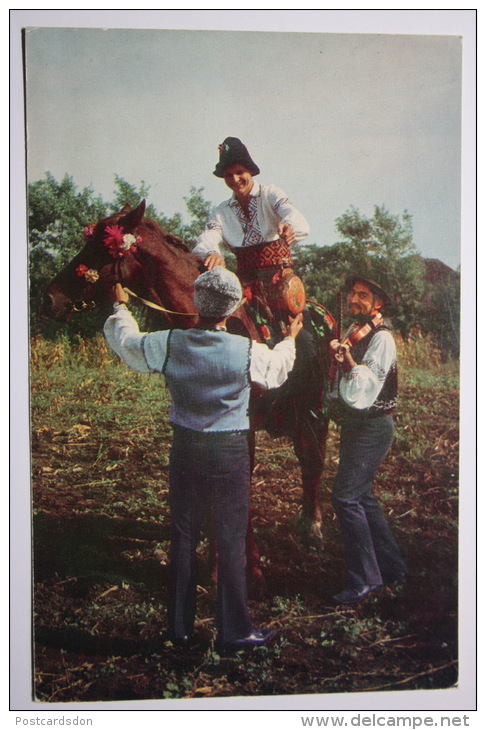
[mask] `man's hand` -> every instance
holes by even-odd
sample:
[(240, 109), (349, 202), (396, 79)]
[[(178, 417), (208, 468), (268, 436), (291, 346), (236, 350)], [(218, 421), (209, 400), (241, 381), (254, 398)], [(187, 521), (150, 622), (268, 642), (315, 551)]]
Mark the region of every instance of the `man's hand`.
[(120, 283), (116, 283), (109, 291), (109, 298), (112, 303), (118, 302), (122, 303), (127, 304), (129, 300), (129, 296), (124, 290)]
[(280, 223), (278, 226), (278, 232), (280, 239), (289, 246), (293, 244), (295, 240), (295, 232), (293, 226), (289, 223)]
[(216, 252), (211, 252), (207, 257), (204, 262), (205, 267), (209, 270), (213, 269), (216, 266), (221, 266), (225, 267), (225, 263), (224, 259), (220, 254)]
[(352, 356), (349, 345), (345, 344), (341, 344), (338, 340), (332, 340), (329, 344), (329, 349), (333, 352), (335, 359), (339, 364), (342, 371), (347, 373), (357, 365)]
[(283, 333), (285, 337), (291, 337), (295, 340), (298, 334), (301, 330), (303, 326), (303, 316), (301, 312), (294, 318), (290, 318), (290, 324), (282, 328)]
[(340, 340), (336, 339), (332, 339), (329, 344), (329, 348), (332, 352), (332, 354), (334, 354), (338, 351), (341, 346)]

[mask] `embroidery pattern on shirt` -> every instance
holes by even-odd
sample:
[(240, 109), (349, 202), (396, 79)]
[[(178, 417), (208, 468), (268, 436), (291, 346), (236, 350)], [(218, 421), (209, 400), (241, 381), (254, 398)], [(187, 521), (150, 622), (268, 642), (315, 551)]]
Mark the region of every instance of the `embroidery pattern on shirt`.
[(276, 201), (274, 207), (275, 212), (278, 213), (281, 206), (289, 203), (289, 199), (287, 197), (283, 197)]
[(248, 207), (249, 217), (246, 217), (240, 204), (236, 201), (232, 202), (239, 222), (243, 230), (243, 237), (242, 246), (250, 246), (264, 242), (259, 225), (258, 217), (257, 215), (258, 211), (257, 196), (250, 196)]
[(387, 401), (383, 401), (377, 400), (373, 405), (373, 409), (380, 411), (387, 411), (396, 408), (397, 404), (397, 398), (391, 398)]
[(379, 381), (384, 381), (386, 377), (386, 373), (384, 369), (375, 361), (370, 359), (371, 360), (364, 360), (361, 364), (365, 365), (375, 374)]
[(268, 376), (270, 371), (271, 365), (271, 361), (268, 361), (265, 371), (264, 378), (265, 382), (268, 382)]

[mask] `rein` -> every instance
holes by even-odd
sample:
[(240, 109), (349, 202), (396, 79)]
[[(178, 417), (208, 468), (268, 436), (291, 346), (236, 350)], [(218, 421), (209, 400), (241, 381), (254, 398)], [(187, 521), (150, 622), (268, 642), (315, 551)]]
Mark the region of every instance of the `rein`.
[[(130, 296), (141, 302), (148, 307), (159, 311), (180, 316), (199, 316), (196, 312), (192, 313), (184, 312), (179, 312), (168, 309), (141, 297), (136, 294), (127, 287), (123, 287), (123, 290)], [(81, 299), (73, 302), (72, 309), (73, 312), (79, 312), (88, 309), (93, 309), (97, 307), (97, 303), (93, 300), (87, 302)]]
[(156, 304), (137, 295), (133, 292), (127, 287), (123, 287), (123, 289), (129, 296), (133, 297), (141, 302), (150, 308), (168, 313), (177, 315), (182, 316), (197, 316), (197, 313), (177, 312), (166, 308)]
[[(141, 297), (136, 294), (127, 287), (122, 287), (127, 294), (141, 302), (148, 307), (162, 312), (179, 316), (187, 316), (191, 317), (198, 316), (197, 312), (179, 312), (171, 310)], [(97, 303), (93, 300), (87, 301), (80, 299), (73, 302), (71, 312), (79, 312), (88, 309), (93, 309), (97, 307)], [(123, 279), (123, 275), (122, 268), (125, 263), (124, 257), (115, 259), (113, 263), (113, 279), (121, 283)], [(77, 274), (82, 276), (92, 283), (98, 279), (98, 272), (85, 266), (81, 265), (84, 268)], [(97, 277), (88, 279), (89, 275)]]
[[(123, 287), (123, 290), (130, 296), (141, 302), (148, 307), (158, 311), (179, 316), (187, 316), (192, 317), (197, 316), (197, 313), (185, 312), (179, 312), (171, 310), (141, 297), (136, 294), (127, 287)], [(126, 263), (124, 258), (119, 259), (115, 261), (115, 271), (121, 284), (122, 278), (122, 266)]]

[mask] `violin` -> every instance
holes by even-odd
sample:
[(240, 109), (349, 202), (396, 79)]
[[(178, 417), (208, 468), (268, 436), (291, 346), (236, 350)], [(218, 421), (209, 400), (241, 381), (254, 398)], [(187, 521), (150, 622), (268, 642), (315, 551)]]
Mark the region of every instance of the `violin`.
[(340, 343), (340, 347), (336, 350), (332, 350), (328, 374), (329, 380), (333, 382), (339, 370), (339, 366), (343, 367), (343, 360), (346, 350), (346, 346), (350, 350), (373, 330), (383, 323), (383, 317), (381, 313), (377, 312), (372, 319), (364, 324), (354, 322), (349, 328), (343, 338), (342, 335), (343, 299), (343, 291), (338, 291), (338, 309), (335, 334)]
[(383, 323), (383, 317), (381, 313), (377, 312), (370, 321), (362, 325), (357, 322), (353, 323), (343, 337), (339, 338), (340, 346), (337, 351), (333, 351), (328, 374), (330, 381), (333, 381), (338, 371), (338, 366), (343, 367), (343, 358), (346, 352), (345, 347), (346, 345), (352, 352), (352, 348), (373, 330)]
[(376, 329), (379, 325), (383, 323), (383, 315), (378, 311), (371, 320), (362, 325), (356, 322), (351, 325), (346, 334), (341, 340), (341, 345), (346, 345), (351, 349), (374, 329)]

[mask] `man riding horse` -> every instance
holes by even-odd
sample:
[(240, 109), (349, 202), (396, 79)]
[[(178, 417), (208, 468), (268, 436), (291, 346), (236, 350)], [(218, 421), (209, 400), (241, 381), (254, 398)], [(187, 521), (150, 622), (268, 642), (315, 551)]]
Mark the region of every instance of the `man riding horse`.
[[(226, 265), (219, 246), (224, 242), (235, 253), (237, 261), (237, 273), (248, 301), (259, 314), (266, 315), (271, 323), (277, 314), (284, 316), (287, 312), (274, 312), (277, 307), (272, 306), (275, 286), (285, 270), (291, 269), (292, 263), (291, 245), (305, 238), (309, 232), (308, 223), (302, 215), (289, 201), (284, 191), (273, 185), (263, 185), (253, 180), (253, 176), (258, 175), (261, 171), (251, 158), (245, 145), (237, 138), (229, 137), (219, 146), (220, 157), (213, 174), (223, 179), (233, 193), (232, 197), (219, 205), (214, 209), (204, 230), (198, 238), (193, 253), (209, 270), (218, 265)], [(305, 302), (303, 288), (294, 294), (293, 308), (303, 310)], [(298, 311), (290, 311), (294, 316)]]
[[(288, 323), (288, 317), (303, 312), (305, 329), (301, 331), (297, 339), (297, 362), (285, 392), (281, 394), (281, 432), (285, 432), (286, 396), (297, 389), (303, 408), (319, 417), (323, 377), (310, 380), (307, 388), (303, 387), (306, 371), (317, 373), (323, 369), (323, 349), (319, 347), (318, 335), (314, 327), (314, 321), (306, 304), (303, 284), (293, 272), (291, 246), (303, 240), (309, 233), (308, 222), (289, 200), (284, 191), (274, 185), (263, 185), (252, 179), (261, 172), (251, 157), (246, 147), (238, 138), (228, 136), (219, 147), (220, 157), (213, 174), (223, 179), (233, 193), (232, 197), (216, 207), (212, 213), (192, 252), (208, 269), (226, 265), (219, 246), (224, 242), (236, 256), (238, 276), (241, 282), (246, 301), (246, 308), (262, 339), (271, 346), (281, 339), (281, 331)], [(264, 400), (260, 405), (260, 418), (265, 418), (266, 405)], [(278, 426), (273, 433), (280, 432)]]

